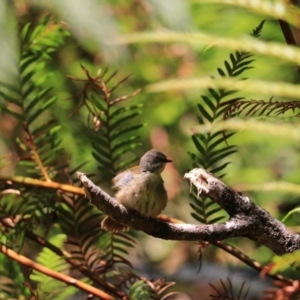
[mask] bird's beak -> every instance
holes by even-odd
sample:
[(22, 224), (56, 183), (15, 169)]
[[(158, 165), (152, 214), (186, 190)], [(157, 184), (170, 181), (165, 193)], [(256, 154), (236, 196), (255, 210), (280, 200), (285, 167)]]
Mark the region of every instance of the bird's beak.
[(173, 162), (172, 160), (166, 159), (165, 161), (166, 163)]

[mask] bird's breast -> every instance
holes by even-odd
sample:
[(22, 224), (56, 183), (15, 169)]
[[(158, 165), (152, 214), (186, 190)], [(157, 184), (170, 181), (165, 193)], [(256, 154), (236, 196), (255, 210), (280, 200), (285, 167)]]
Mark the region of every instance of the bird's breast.
[(167, 201), (167, 194), (160, 174), (148, 172), (142, 172), (138, 174), (131, 173), (132, 179), (128, 181), (122, 181), (128, 184), (123, 184), (115, 196), (118, 201), (125, 206), (132, 209), (136, 210), (143, 215), (147, 217), (155, 217), (165, 208)]

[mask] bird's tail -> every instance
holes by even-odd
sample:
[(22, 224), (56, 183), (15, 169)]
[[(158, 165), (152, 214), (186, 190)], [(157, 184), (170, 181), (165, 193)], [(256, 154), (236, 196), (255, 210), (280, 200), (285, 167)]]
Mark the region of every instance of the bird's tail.
[(114, 232), (112, 233), (125, 232), (127, 231), (131, 228), (127, 226), (120, 223), (116, 221), (110, 217), (106, 216), (101, 223), (101, 228), (107, 231)]

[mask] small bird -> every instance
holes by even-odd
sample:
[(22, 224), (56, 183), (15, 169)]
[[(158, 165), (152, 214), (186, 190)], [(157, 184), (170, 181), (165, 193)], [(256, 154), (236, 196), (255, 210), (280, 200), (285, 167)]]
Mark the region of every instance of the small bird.
[[(134, 167), (122, 172), (113, 178), (113, 189), (116, 191), (115, 198), (118, 202), (127, 208), (135, 210), (145, 217), (156, 217), (166, 207), (167, 201), (167, 194), (161, 174), (168, 162), (173, 162), (167, 158), (165, 154), (155, 149), (152, 149), (143, 155), (138, 166)], [(129, 227), (120, 223), (108, 216), (106, 216), (101, 223), (101, 228), (113, 232), (121, 232), (128, 231)]]

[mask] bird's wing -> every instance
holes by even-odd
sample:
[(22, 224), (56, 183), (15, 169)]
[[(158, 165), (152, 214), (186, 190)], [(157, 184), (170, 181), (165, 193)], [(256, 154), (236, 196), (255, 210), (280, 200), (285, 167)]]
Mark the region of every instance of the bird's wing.
[(113, 185), (112, 188), (117, 191), (118, 190), (124, 186), (127, 186), (134, 178), (134, 173), (138, 170), (134, 170), (137, 168), (132, 168), (132, 169), (125, 171), (115, 176), (112, 180)]

